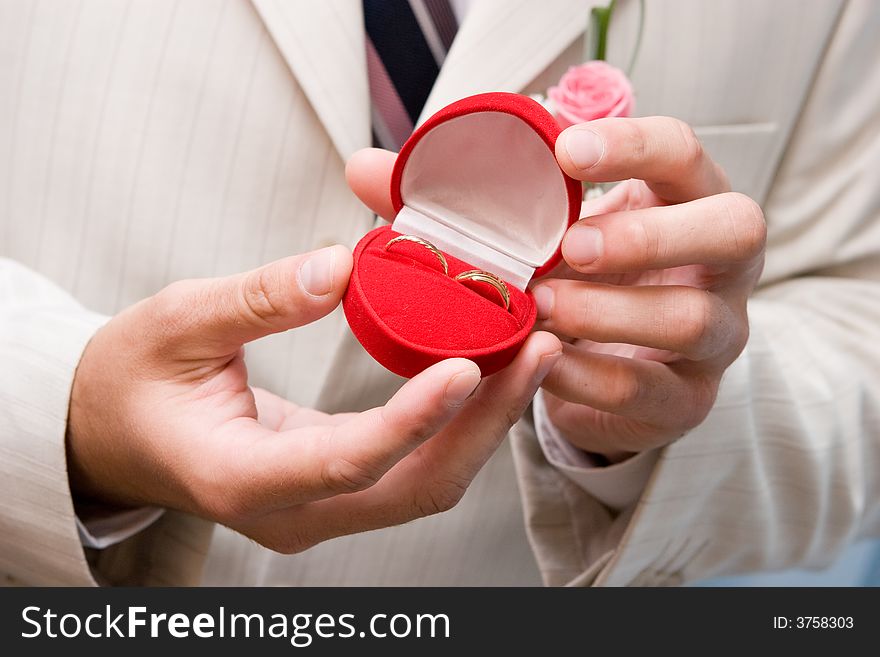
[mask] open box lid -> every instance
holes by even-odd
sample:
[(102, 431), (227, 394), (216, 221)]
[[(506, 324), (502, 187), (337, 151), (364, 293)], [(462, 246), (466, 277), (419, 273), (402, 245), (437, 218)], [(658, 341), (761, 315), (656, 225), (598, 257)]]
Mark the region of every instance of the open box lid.
[(558, 165), (553, 151), (560, 129), (554, 118), (538, 102), (518, 94), (496, 92), (467, 97), (440, 110), (418, 128), (400, 150), (391, 178), (391, 196), (397, 216), (392, 227), (398, 232), (417, 235), (434, 243), (438, 248), (478, 267), (497, 274), (523, 291), (531, 278), (549, 272), (561, 259), (561, 242), (567, 228), (579, 218), (582, 195), (581, 183), (567, 176)]

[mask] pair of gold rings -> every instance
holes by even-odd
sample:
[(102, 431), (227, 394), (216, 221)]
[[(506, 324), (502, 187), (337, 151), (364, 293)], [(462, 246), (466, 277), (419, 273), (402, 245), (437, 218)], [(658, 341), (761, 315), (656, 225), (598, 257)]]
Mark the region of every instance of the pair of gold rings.
[[(509, 311), (510, 301), (510, 292), (505, 282), (497, 276), (484, 270), (474, 269), (462, 272), (455, 276), (454, 280), (463, 283), (470, 281), (488, 284), (500, 295), (504, 308)], [(437, 259), (441, 265), (445, 276), (449, 275), (448, 263), (443, 253), (434, 245), (425, 239), (412, 235), (398, 235), (385, 244), (384, 250), (388, 251), (393, 245), (405, 242), (409, 242), (419, 245), (431, 252)]]

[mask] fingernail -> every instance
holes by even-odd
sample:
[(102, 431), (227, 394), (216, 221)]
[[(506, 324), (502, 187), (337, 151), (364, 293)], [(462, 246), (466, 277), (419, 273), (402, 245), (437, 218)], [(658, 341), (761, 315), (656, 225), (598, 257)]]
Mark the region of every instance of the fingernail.
[(456, 375), (447, 383), (444, 395), (446, 403), (450, 406), (460, 406), (467, 400), (477, 387), (481, 380), (480, 371), (470, 370)]
[(325, 296), (331, 292), (333, 288), (335, 264), (336, 260), (336, 247), (329, 247), (318, 251), (311, 255), (301, 266), (299, 270), (299, 281), (304, 291), (310, 295), (317, 297)]
[(565, 136), (564, 147), (574, 165), (579, 169), (583, 170), (591, 168), (597, 164), (604, 154), (605, 146), (604, 141), (599, 134), (592, 130), (583, 128), (568, 131)]
[(550, 318), (552, 313), (554, 301), (554, 293), (550, 286), (545, 285), (534, 288), (533, 295), (537, 310), (537, 318), (541, 320), (546, 320)]
[(537, 383), (540, 384), (545, 379), (552, 369), (555, 364), (561, 356), (563, 352), (559, 351), (552, 354), (546, 355), (541, 358), (535, 376)]
[(603, 236), (600, 230), (591, 226), (583, 225), (577, 225), (569, 230), (565, 237), (563, 248), (565, 259), (570, 265), (587, 265), (597, 260), (603, 254)]

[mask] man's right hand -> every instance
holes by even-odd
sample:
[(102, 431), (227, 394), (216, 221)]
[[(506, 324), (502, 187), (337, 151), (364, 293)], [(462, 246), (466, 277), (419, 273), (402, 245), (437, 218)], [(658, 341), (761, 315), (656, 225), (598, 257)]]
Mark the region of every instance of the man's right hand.
[(452, 508), (519, 416), (562, 352), (559, 340), (547, 332), (533, 333), (512, 365), (480, 384), (480, 372), (474, 363), (459, 358), (441, 362), (408, 381), (385, 406), (356, 414), (329, 415), (291, 403), (264, 390), (249, 387), (242, 346), (261, 337), (301, 326), (323, 317), (338, 305), (351, 273), (351, 254), (339, 246), (281, 260), (254, 271), (229, 277), (178, 282), (119, 314), (98, 332), (86, 348), (74, 379), (68, 427), (69, 470), (72, 489), (76, 497), (117, 505), (154, 505), (186, 511), (225, 524), (278, 552), (297, 552), (332, 537), (393, 525)]

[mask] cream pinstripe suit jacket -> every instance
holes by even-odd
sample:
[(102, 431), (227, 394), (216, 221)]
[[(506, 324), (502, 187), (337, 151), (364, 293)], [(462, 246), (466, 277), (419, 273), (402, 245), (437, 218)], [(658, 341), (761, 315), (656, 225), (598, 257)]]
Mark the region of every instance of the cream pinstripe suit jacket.
[[(221, 275), (336, 241), (352, 245), (373, 223), (343, 183), (343, 158), (369, 142), (369, 111), (358, 0), (80, 0), (68, 2), (0, 1), (0, 257), (0, 386), (0, 571), (10, 583), (432, 584), (531, 584), (540, 581), (526, 538), (509, 447), (504, 447), (478, 477), (462, 504), (450, 513), (388, 530), (339, 539), (294, 557), (274, 556), (227, 530), (216, 529), (199, 520), (172, 513), (124, 544), (85, 556), (79, 545), (65, 469), (64, 432), (69, 385), (83, 346), (105, 316), (181, 277)], [(664, 451), (638, 504), (620, 511), (606, 508), (544, 459), (527, 419), (512, 440), (531, 543), (545, 581), (552, 584), (665, 584), (747, 569), (822, 564), (858, 535), (876, 533), (880, 524), (880, 187), (873, 172), (880, 168), (880, 6), (867, 0), (814, 1), (670, 0), (649, 4), (644, 42), (633, 76), (640, 114), (669, 114), (688, 120), (740, 189), (764, 203), (770, 230), (767, 270), (751, 309), (753, 329), (749, 347), (726, 376), (717, 407), (702, 426)], [(580, 39), (591, 3), (579, 0), (477, 0), (461, 29), (425, 110), (426, 116), (455, 98), (485, 90), (542, 91), (580, 57)], [(362, 353), (338, 313), (314, 325), (249, 347), (249, 366), (256, 384), (330, 411), (380, 404), (399, 383)], [(611, 28), (609, 60), (625, 65), (636, 36), (636, 3), (622, 2)], [(73, 296), (66, 295), (27, 269), (38, 271)]]

